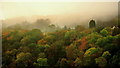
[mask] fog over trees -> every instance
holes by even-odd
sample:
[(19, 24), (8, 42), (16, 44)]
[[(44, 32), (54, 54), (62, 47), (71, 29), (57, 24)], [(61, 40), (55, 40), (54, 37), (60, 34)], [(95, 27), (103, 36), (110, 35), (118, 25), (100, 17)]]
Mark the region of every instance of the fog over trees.
[(6, 3), (5, 2), (0, 4), (1, 5), (6, 18), (1, 17), (2, 27), (2, 33), (0, 37), (0, 41), (2, 44), (2, 60), (2, 68), (95, 68), (116, 68), (120, 66), (120, 25), (119, 21), (120, 19), (118, 16), (117, 3), (113, 2), (106, 2), (108, 3), (100, 2), (101, 3), (95, 2), (86, 3), (68, 2), (61, 3), (55, 2), (50, 2), (52, 3), (45, 2), (35, 3), (37, 2), (31, 3), (21, 3), (17, 2), (13, 3), (10, 2)]

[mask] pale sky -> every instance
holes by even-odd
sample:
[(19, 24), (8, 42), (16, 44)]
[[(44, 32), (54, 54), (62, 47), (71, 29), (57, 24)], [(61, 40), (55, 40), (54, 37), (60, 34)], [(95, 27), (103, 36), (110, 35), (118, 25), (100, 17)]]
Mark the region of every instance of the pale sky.
[(85, 2), (1, 2), (0, 5), (0, 16), (3, 16), (1, 17), (0, 18), (0, 19), (5, 18), (5, 19), (8, 18), (16, 17), (20, 16), (24, 16), (39, 15), (50, 15), (61, 14), (76, 13), (83, 14), (84, 12), (85, 16), (87, 14), (92, 14), (103, 13), (110, 14), (114, 13), (113, 14), (117, 12), (117, 3), (111, 2), (112, 3), (104, 2), (95, 2), (97, 3), (93, 2), (95, 3), (88, 2), (84, 3)]
[[(105, 19), (110, 17), (115, 16), (118, 14), (118, 3), (116, 2), (18, 2), (14, 1), (16, 2), (0, 2), (0, 19), (8, 19), (18, 17), (28, 17), (37, 15), (38, 16), (49, 16), (54, 17), (54, 18), (53, 22), (54, 21), (59, 23), (65, 21), (67, 23), (68, 23), (72, 21), (81, 21), (87, 19), (99, 19), (97, 18)], [(114, 0), (109, 0), (112, 1)], [(3, 0), (5, 1), (7, 0)]]

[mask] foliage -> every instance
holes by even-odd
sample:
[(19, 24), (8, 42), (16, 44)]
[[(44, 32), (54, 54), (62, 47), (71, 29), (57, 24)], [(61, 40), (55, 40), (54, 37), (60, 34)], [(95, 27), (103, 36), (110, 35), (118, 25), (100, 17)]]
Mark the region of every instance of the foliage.
[(69, 45), (74, 41), (76, 40), (78, 36), (76, 31), (72, 30), (70, 31), (68, 31), (66, 32), (64, 37), (66, 42), (65, 41), (65, 45)]
[[(77, 52), (78, 53), (77, 47), (75, 45), (71, 45), (67, 47), (66, 48), (66, 56), (69, 60), (73, 60), (78, 56)], [(72, 54), (72, 55), (71, 56), (71, 54)]]
[(100, 31), (100, 34), (105, 37), (108, 35), (108, 31), (105, 29), (104, 29)]
[(39, 58), (38, 57), (37, 62), (34, 63), (34, 66), (37, 68), (44, 66), (48, 66), (47, 62), (47, 58)]
[(76, 67), (80, 67), (83, 66), (83, 62), (80, 58), (76, 58), (76, 60), (74, 62)]
[(96, 57), (100, 55), (102, 53), (102, 49), (93, 47), (91, 48), (90, 48), (87, 50), (86, 51), (84, 55), (85, 57), (88, 56), (92, 56)]
[(111, 55), (109, 52), (110, 51), (105, 51), (104, 53), (103, 51), (102, 57), (105, 57), (106, 58)]
[(107, 63), (107, 60), (103, 57), (99, 57), (95, 59), (96, 63), (97, 64), (99, 65), (97, 66), (104, 67), (105, 67)]
[[(74, 68), (94, 67), (98, 68), (111, 67), (115, 68), (116, 66), (120, 66), (120, 35), (118, 31), (120, 30), (120, 29), (116, 27), (117, 31), (112, 29), (112, 27), (98, 27), (95, 25), (95, 21), (94, 20), (94, 24), (90, 24), (90, 28), (86, 28), (80, 25), (78, 25), (74, 28), (69, 28), (71, 27), (66, 26), (62, 28), (58, 28), (53, 24), (50, 25), (49, 22), (50, 23), (49, 19), (41, 19), (34, 22), (36, 23), (31, 25), (36, 26), (38, 26), (33, 28), (41, 28), (39, 29), (25, 29), (17, 27), (17, 24), (16, 26), (16, 30), (14, 26), (14, 28), (9, 28), (4, 30), (2, 34), (2, 68), (37, 68), (44, 67), (49, 68), (47, 67), (54, 68), (69, 68), (67, 67)], [(41, 25), (45, 26), (44, 27), (42, 31), (40, 30), (42, 27)], [(29, 25), (28, 28), (30, 28), (30, 23), (25, 25)], [(48, 29), (50, 30), (45, 30)], [(115, 31), (115, 35), (114, 33)]]
[(116, 40), (116, 37), (114, 36), (109, 36), (105, 37), (99, 38), (95, 44), (101, 47), (103, 47), (107, 44), (109, 44)]
[(28, 67), (28, 64), (26, 64), (32, 62), (30, 60), (32, 57), (33, 56), (29, 53), (24, 53), (22, 52), (20, 53), (16, 56), (17, 59), (15, 61), (17, 66), (21, 68), (22, 67), (23, 68)]
[(87, 43), (88, 43), (86, 39), (86, 37), (83, 37), (81, 40), (81, 46), (80, 44), (79, 49), (84, 50), (88, 48)]
[(87, 38), (90, 44), (94, 44), (99, 38), (102, 38), (102, 36), (96, 32), (92, 33), (87, 36)]
[(57, 66), (61, 67), (59, 68), (64, 68), (69, 67), (69, 66), (68, 62), (66, 58), (64, 58), (60, 59), (57, 63)]
[(61, 41), (56, 41), (56, 43), (55, 41), (53, 45), (50, 46), (52, 47), (47, 48), (45, 51), (45, 53), (48, 59), (48, 63), (52, 66), (57, 63), (57, 62), (59, 59), (60, 58), (66, 57), (64, 56), (66, 55), (64, 46), (62, 46), (59, 42)]

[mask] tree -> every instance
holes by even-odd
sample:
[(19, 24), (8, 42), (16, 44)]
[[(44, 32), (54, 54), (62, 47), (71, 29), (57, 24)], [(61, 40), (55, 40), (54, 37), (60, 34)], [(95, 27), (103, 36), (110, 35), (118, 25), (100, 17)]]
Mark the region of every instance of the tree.
[(106, 58), (111, 55), (109, 52), (110, 51), (105, 51), (104, 53), (103, 51), (102, 57)]
[(96, 45), (101, 46), (99, 47), (103, 47), (107, 45), (108, 44), (110, 44), (114, 42), (115, 40), (116, 42), (116, 37), (114, 36), (108, 36), (106, 37), (102, 37), (98, 39), (97, 40), (95, 44)]
[(112, 28), (110, 27), (106, 27), (103, 29), (107, 30), (108, 34), (108, 35), (112, 35)]
[(60, 59), (57, 63), (58, 67), (62, 68), (66, 68), (69, 67), (68, 60), (65, 58)]
[(101, 26), (97, 26), (99, 27), (96, 27), (94, 31), (100, 33), (101, 30), (105, 28)]
[(49, 28), (45, 30), (48, 32), (53, 32), (58, 29), (57, 26), (53, 25), (55, 24), (51, 24), (47, 27)]
[(48, 66), (47, 59), (48, 58), (38, 58), (36, 63), (35, 61), (34, 64), (35, 68), (40, 68), (41, 67)]
[(28, 66), (32, 61), (31, 60), (32, 56), (31, 53), (26, 53), (22, 52), (20, 53), (15, 57), (18, 59), (15, 60), (16, 64), (17, 67), (20, 68), (25, 68), (30, 66)]
[(116, 55), (113, 55), (109, 61), (109, 65), (112, 67), (116, 67), (120, 66), (120, 56), (119, 58), (120, 54), (120, 49), (119, 51), (114, 54)]
[[(45, 41), (47, 42), (45, 43), (50, 45), (51, 44), (55, 41), (56, 41), (56, 37), (54, 35), (48, 34), (43, 38), (44, 40)], [(44, 42), (40, 43), (41, 41), (39, 39), (38, 45), (39, 43), (42, 44)], [(42, 40), (42, 41), (43, 41), (43, 40)]]
[(93, 57), (97, 57), (101, 55), (102, 51), (102, 49), (101, 48), (97, 48), (94, 47), (90, 48), (87, 50), (86, 51), (84, 54), (85, 57), (89, 56)]
[(45, 52), (45, 49), (49, 48), (51, 46), (47, 45), (37, 45), (37, 47), (40, 51), (41, 52)]
[(76, 31), (80, 32), (86, 29), (84, 28), (86, 27), (80, 26), (82, 25), (77, 25), (75, 28)]
[(4, 52), (3, 54), (2, 52), (2, 60), (1, 58), (2, 62), (2, 66), (3, 68), (6, 67), (15, 67), (15, 66), (14, 62), (16, 58), (16, 53), (17, 55), (18, 51), (17, 49), (12, 49), (14, 50)]
[(71, 44), (71, 45), (66, 47), (66, 57), (70, 60), (75, 60), (78, 56), (78, 50), (76, 46), (76, 45)]
[(75, 66), (74, 59), (75, 61), (77, 57), (81, 57), (80, 58), (82, 57), (82, 53), (81, 53), (76, 45), (72, 44), (71, 45), (66, 47), (66, 56), (68, 60), (68, 64), (72, 67)]
[(44, 52), (43, 53), (39, 53), (38, 56), (40, 58), (45, 58), (46, 56)]
[(35, 27), (33, 28), (42, 29), (44, 32), (47, 26), (48, 27), (51, 22), (50, 19), (39, 19), (37, 20), (36, 21), (33, 25)]
[(96, 27), (96, 24), (94, 20), (90, 20), (89, 24), (89, 28), (93, 28)]
[(43, 39), (45, 39), (43, 40), (47, 42), (48, 43), (45, 43), (50, 45), (57, 41), (62, 40), (64, 40), (64, 37), (66, 30), (58, 30), (60, 31), (56, 31), (51, 33), (47, 33)]
[(36, 58), (40, 56), (39, 54), (42, 53), (44, 53), (46, 49), (50, 47), (49, 45), (38, 45), (35, 47), (36, 48), (32, 50), (32, 54), (34, 58)]
[(69, 45), (78, 38), (78, 35), (76, 31), (74, 30), (70, 30), (72, 31), (67, 31), (65, 34), (64, 38), (66, 42), (65, 41), (65, 45)]
[(97, 39), (102, 38), (102, 36), (96, 32), (92, 33), (87, 36), (88, 43), (94, 45), (97, 40)]
[[(57, 42), (53, 42), (55, 43), (53, 44), (48, 48), (45, 50), (46, 57), (48, 58), (48, 63), (51, 65), (49, 66), (54, 66), (57, 62), (59, 59), (60, 58), (64, 58), (65, 56), (66, 55), (64, 46), (62, 46), (62, 42), (60, 41), (55, 41)], [(60, 43), (61, 43), (61, 44), (60, 45)]]
[(84, 50), (88, 48), (87, 44), (88, 42), (86, 39), (86, 37), (83, 37), (81, 40), (81, 45), (79, 45), (79, 49)]
[(37, 41), (43, 38), (43, 36), (42, 32), (38, 29), (34, 29), (32, 30), (28, 32), (27, 31), (25, 35), (21, 40), (21, 44), (24, 45), (28, 45), (32, 43), (37, 43)]
[(65, 25), (63, 28), (63, 29), (67, 30), (69, 28)]
[(47, 41), (44, 39), (42, 39), (38, 41), (37, 44), (39, 45), (43, 45), (47, 44)]
[(104, 29), (100, 31), (100, 34), (105, 37), (109, 35), (108, 31), (105, 29)]
[(84, 56), (83, 61), (83, 68), (84, 66), (87, 67), (91, 67), (89, 68), (93, 67), (96, 67), (97, 68), (96, 65), (94, 58), (90, 56)]
[(96, 63), (97, 65), (98, 63), (98, 66), (102, 68), (106, 66), (107, 62), (107, 60), (103, 57), (99, 57), (95, 59)]
[(118, 51), (120, 49), (118, 39), (119, 41), (119, 36), (118, 35), (116, 36), (109, 36), (101, 38), (99, 38), (95, 44), (97, 46), (104, 48), (104, 50), (108, 51), (112, 54), (116, 53), (116, 51)]
[(112, 29), (112, 36), (114, 36), (118, 34), (120, 34), (120, 28), (116, 27)]
[(78, 68), (83, 66), (83, 62), (80, 58), (76, 58), (75, 62), (74, 60), (75, 66), (76, 67)]

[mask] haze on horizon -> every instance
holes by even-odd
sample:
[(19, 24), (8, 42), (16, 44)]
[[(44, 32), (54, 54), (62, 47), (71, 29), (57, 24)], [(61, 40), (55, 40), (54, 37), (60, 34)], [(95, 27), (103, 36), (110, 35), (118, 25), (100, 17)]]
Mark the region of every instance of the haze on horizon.
[(43, 18), (49, 18), (53, 24), (56, 24), (61, 26), (68, 25), (68, 26), (71, 25), (80, 24), (84, 25), (85, 23), (86, 22), (87, 22), (92, 19), (97, 20), (101, 20), (105, 21), (115, 17), (118, 15), (118, 3), (116, 2), (0, 2), (1, 10), (0, 16), (0, 20), (5, 20), (5, 23), (9, 24), (18, 23), (19, 23), (26, 20), (30, 22), (34, 22), (36, 19)]

